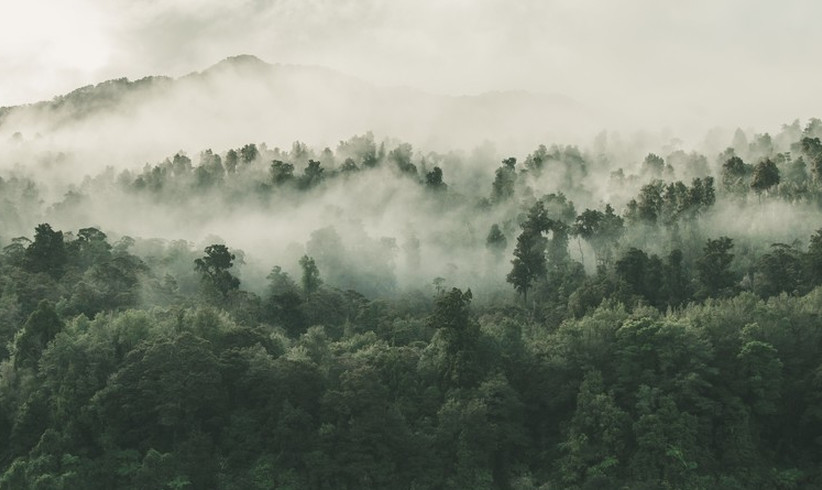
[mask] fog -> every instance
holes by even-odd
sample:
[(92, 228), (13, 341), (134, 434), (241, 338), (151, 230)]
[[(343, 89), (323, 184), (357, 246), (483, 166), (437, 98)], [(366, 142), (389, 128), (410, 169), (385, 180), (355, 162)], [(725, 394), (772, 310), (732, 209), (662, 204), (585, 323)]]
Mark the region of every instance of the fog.
[[(421, 125), (413, 143), (368, 132), (352, 134), (325, 147), (298, 142), (278, 147), (253, 137), (304, 132), (323, 142), (315, 130), (343, 131), (344, 117), (336, 127), (283, 117), (291, 108), (274, 111), (233, 105), (214, 118), (208, 109), (237, 100), (223, 91), (239, 85), (243, 94), (284, 105), (258, 76), (273, 73), (279, 90), (293, 90), (318, 69), (271, 66), (247, 57), (177, 81), (163, 80), (147, 87), (116, 89), (123, 102), (78, 116), (72, 103), (67, 114), (50, 106), (32, 107), (8, 114), (4, 125), (31, 124), (44, 133), (33, 137), (22, 134), (5, 138), (3, 227), (0, 246), (17, 236), (31, 236), (34, 225), (44, 222), (70, 233), (87, 226), (98, 226), (114, 242), (125, 236), (137, 239), (134, 250), (162, 271), (193, 276), (190, 263), (208, 244), (225, 243), (239, 256), (237, 271), (245, 288), (262, 293), (271, 267), (280, 266), (293, 277), (299, 277), (298, 259), (306, 254), (315, 258), (325, 281), (332, 287), (355, 290), (374, 298), (416, 289), (431, 290), (437, 278), (440, 286), (472, 287), (480, 300), (514, 293), (505, 281), (524, 218), (537, 199), (558, 203), (550, 215), (570, 226), (583, 210), (611, 207), (629, 221), (623, 237), (611, 245), (617, 256), (632, 246), (663, 256), (678, 247), (691, 262), (700, 255), (705, 239), (726, 235), (738, 241), (742, 264), (753, 261), (773, 243), (797, 243), (801, 247), (822, 222), (821, 210), (815, 201), (780, 193), (734, 195), (722, 187), (722, 166), (730, 150), (752, 163), (789, 154), (802, 134), (815, 135), (821, 125), (797, 121), (772, 134), (714, 129), (706, 133), (698, 146), (690, 147), (669, 130), (628, 133), (603, 131), (578, 146), (547, 140), (522, 152), (523, 141), (485, 142), (467, 150), (460, 148), (457, 130), (452, 151), (433, 151), (439, 142)], [(630, 209), (648, 183), (684, 181), (714, 177), (718, 201), (693, 219), (664, 226), (630, 221)], [(595, 274), (598, 258), (591, 244), (573, 235), (567, 249), (572, 259), (581, 262), (588, 274)], [(508, 245), (497, 253), (485, 244), (493, 225), (500, 226)], [(232, 165), (229, 154), (253, 142), (257, 153)], [(374, 96), (363, 83), (341, 76), (335, 83), (363, 90), (363, 101)], [(516, 158), (508, 191), (500, 177), (509, 156)], [(273, 167), (278, 161), (293, 165), (293, 175), (280, 181)], [(645, 161), (649, 154), (662, 155), (665, 167), (653, 171)], [(308, 163), (319, 161), (323, 179), (309, 181)], [(442, 170), (443, 185), (426, 183), (435, 167)], [(325, 93), (320, 104), (340, 106), (352, 100), (334, 100)], [(357, 124), (379, 126), (378, 111)], [(182, 261), (169, 265), (162, 260), (183, 250)], [(413, 109), (407, 105), (403, 116), (413, 118)], [(276, 78), (283, 69), (290, 78)], [(199, 143), (208, 136), (215, 144)]]
[[(111, 236), (184, 241), (192, 254), (219, 240), (240, 253), (243, 285), (261, 291), (274, 264), (298, 275), (297, 259), (313, 254), (331, 286), (360, 289), (372, 296), (431, 285), (434, 278), (488, 292), (502, 290), (523, 217), (539, 198), (561, 192), (577, 213), (610, 205), (623, 217), (644, 186), (660, 179), (666, 183), (712, 177), (719, 196), (716, 204), (680, 228), (631, 226), (619, 243), (620, 251), (636, 245), (660, 255), (677, 246), (693, 261), (705, 239), (727, 234), (760, 251), (772, 243), (802, 241), (820, 224), (818, 205), (785, 186), (765, 194), (735, 196), (719, 184), (729, 146), (750, 165), (778, 156), (785, 173), (809, 119), (822, 113), (819, 68), (811, 62), (822, 35), (812, 22), (822, 11), (816, 3), (796, 0), (774, 5), (757, 2), (605, 2), (416, 2), (249, 0), (229, 6), (219, 2), (79, 2), (70, 9), (41, 0), (0, 8), (0, 61), (5, 69), (0, 85), (0, 168), (5, 184), (0, 242), (30, 235), (40, 221), (68, 231), (96, 225)], [(235, 172), (211, 161), (253, 143), (260, 153)], [(572, 238), (568, 252), (592, 274), (596, 268), (593, 249), (581, 239)], [(509, 156), (517, 159), (508, 197), (495, 196), (492, 186)], [(508, 245), (497, 255), (485, 246), (491, 225), (500, 226)], [(325, 181), (302, 185), (309, 159), (322, 162)], [(274, 160), (293, 165), (294, 179), (280, 186), (271, 170)], [(643, 162), (650, 152), (663, 158), (668, 167), (654, 174)], [(425, 184), (434, 167), (440, 168), (446, 189)], [(192, 168), (175, 171), (175, 155), (188, 155)], [(341, 171), (349, 157), (360, 171)]]
[(247, 52), (273, 63), (324, 66), (382, 87), (402, 86), (440, 95), (476, 95), (492, 91), (519, 90), (564, 96), (614, 116), (614, 123), (649, 129), (671, 126), (681, 135), (686, 129), (704, 131), (707, 125), (754, 125), (758, 127), (819, 114), (821, 101), (815, 95), (821, 76), (814, 58), (822, 36), (815, 24), (822, 7), (812, 0), (711, 2), (706, 0), (683, 2), (636, 0), (616, 3), (598, 0), (505, 2), (498, 0), (467, 2), (345, 0), (341, 1), (245, 0), (228, 4), (211, 0), (174, 2), (81, 0), (69, 6), (48, 0), (0, 5), (0, 64), (5, 70), (0, 85), (0, 107), (47, 99), (84, 85), (119, 77), (138, 79), (148, 75), (184, 76), (229, 56)]

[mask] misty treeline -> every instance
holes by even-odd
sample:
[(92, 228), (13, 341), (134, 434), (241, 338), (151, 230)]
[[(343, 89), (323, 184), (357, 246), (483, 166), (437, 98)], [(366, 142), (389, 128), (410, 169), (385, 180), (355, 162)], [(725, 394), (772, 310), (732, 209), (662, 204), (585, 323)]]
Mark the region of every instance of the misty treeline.
[(739, 132), (715, 156), (664, 148), (641, 154), (603, 133), (587, 151), (574, 146), (541, 146), (523, 158), (494, 158), (489, 148), (471, 153), (422, 154), (406, 143), (359, 135), (321, 152), (297, 142), (288, 151), (256, 144), (191, 157), (182, 152), (139, 170), (106, 170), (65, 183), (65, 155), (31, 155), (32, 165), (6, 170), (0, 183), (0, 439), (0, 488), (223, 488), (502, 488), (816, 488), (822, 485), (822, 287), (822, 120), (785, 125), (777, 136)]

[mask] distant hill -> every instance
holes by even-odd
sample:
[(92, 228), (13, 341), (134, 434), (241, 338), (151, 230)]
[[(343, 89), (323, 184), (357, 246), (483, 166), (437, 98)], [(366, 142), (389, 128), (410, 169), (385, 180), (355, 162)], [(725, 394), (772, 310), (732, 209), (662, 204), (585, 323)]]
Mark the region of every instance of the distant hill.
[(552, 135), (560, 138), (580, 128), (593, 128), (598, 118), (588, 109), (568, 97), (516, 91), (460, 96), (436, 95), (408, 88), (380, 87), (324, 67), (299, 65), (271, 64), (249, 54), (227, 58), (204, 70), (175, 79), (161, 76), (153, 76), (134, 81), (122, 78), (83, 87), (51, 100), (0, 109), (0, 139), (16, 132), (50, 142), (56, 149), (72, 151), (93, 146), (99, 149), (101, 141), (118, 144), (118, 155), (130, 155), (129, 148), (139, 149), (137, 156), (149, 158), (153, 148), (162, 155), (183, 148), (193, 152), (208, 146), (219, 150), (245, 142), (266, 142), (284, 145), (296, 140), (306, 141), (316, 145), (332, 145), (342, 139), (371, 130), (382, 136), (399, 138), (430, 149), (470, 147), (487, 140), (527, 148), (538, 143), (549, 143)]

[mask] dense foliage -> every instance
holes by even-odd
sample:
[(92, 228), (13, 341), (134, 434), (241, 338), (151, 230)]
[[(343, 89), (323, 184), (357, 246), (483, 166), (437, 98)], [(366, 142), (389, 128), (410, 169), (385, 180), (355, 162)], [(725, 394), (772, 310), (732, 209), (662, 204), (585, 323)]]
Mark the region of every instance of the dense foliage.
[[(503, 489), (570, 488), (819, 488), (822, 479), (822, 228), (800, 243), (770, 243), (752, 234), (711, 234), (717, 205), (755, 207), (780, 202), (822, 205), (822, 123), (813, 119), (804, 130), (788, 125), (777, 139), (761, 134), (750, 145), (741, 134), (711, 169), (705, 157), (694, 153), (648, 154), (631, 176), (571, 147), (539, 147), (519, 169), (515, 157), (505, 159), (478, 191), (448, 183), (448, 157), (417, 157), (408, 143), (387, 149), (367, 134), (318, 155), (300, 143), (288, 153), (251, 144), (219, 155), (206, 150), (196, 166), (182, 153), (138, 173), (104, 174), (68, 192), (50, 211), (59, 217), (111, 183), (123, 195), (148, 195), (152, 202), (186, 209), (183, 196), (200, 193), (215, 199), (213, 206), (268, 206), (276, 196), (309, 200), (387, 167), (434, 216), (457, 208), (494, 221), (475, 234), (443, 241), (442, 248), (471, 242), (488, 264), (476, 264), (482, 284), (454, 285), (454, 278), (430, 277), (426, 284), (399, 287), (393, 266), (396, 242), (363, 238), (361, 258), (351, 259), (334, 227), (316, 230), (293, 264), (271, 259), (264, 287), (245, 287), (240, 271), (246, 254), (222, 242), (196, 249), (189, 242), (109, 236), (97, 226), (62, 231), (47, 223), (34, 223), (31, 237), (0, 238), (0, 440), (0, 489), (498, 488)], [(39, 217), (38, 182), (16, 175), (0, 180), (5, 230), (13, 230)], [(578, 212), (569, 195), (582, 202), (594, 192), (590, 175), (608, 168), (612, 187), (637, 191), (615, 207), (605, 201)], [(408, 266), (421, 268), (426, 256), (413, 236), (403, 244)], [(557, 186), (539, 198), (535, 190), (543, 175)]]

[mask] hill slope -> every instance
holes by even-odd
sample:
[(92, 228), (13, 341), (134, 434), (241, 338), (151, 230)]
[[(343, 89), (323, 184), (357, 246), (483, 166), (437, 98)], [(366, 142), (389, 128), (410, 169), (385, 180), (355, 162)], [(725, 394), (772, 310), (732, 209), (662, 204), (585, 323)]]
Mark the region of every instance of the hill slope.
[(472, 96), (435, 95), (407, 88), (379, 87), (329, 69), (315, 66), (270, 64), (248, 54), (226, 59), (202, 71), (174, 79), (167, 77), (148, 77), (134, 81), (123, 78), (83, 87), (49, 101), (0, 109), (0, 140), (6, 141), (16, 131), (29, 139), (36, 135), (53, 150), (71, 153), (85, 151), (132, 159), (151, 159), (182, 149), (198, 151), (207, 145), (222, 148), (252, 141), (286, 145), (298, 139), (318, 145), (335, 145), (339, 140), (371, 130), (388, 137), (396, 137), (430, 149), (469, 148), (488, 140), (527, 150), (581, 128), (590, 128), (595, 115), (567, 97), (519, 92), (495, 92)]

